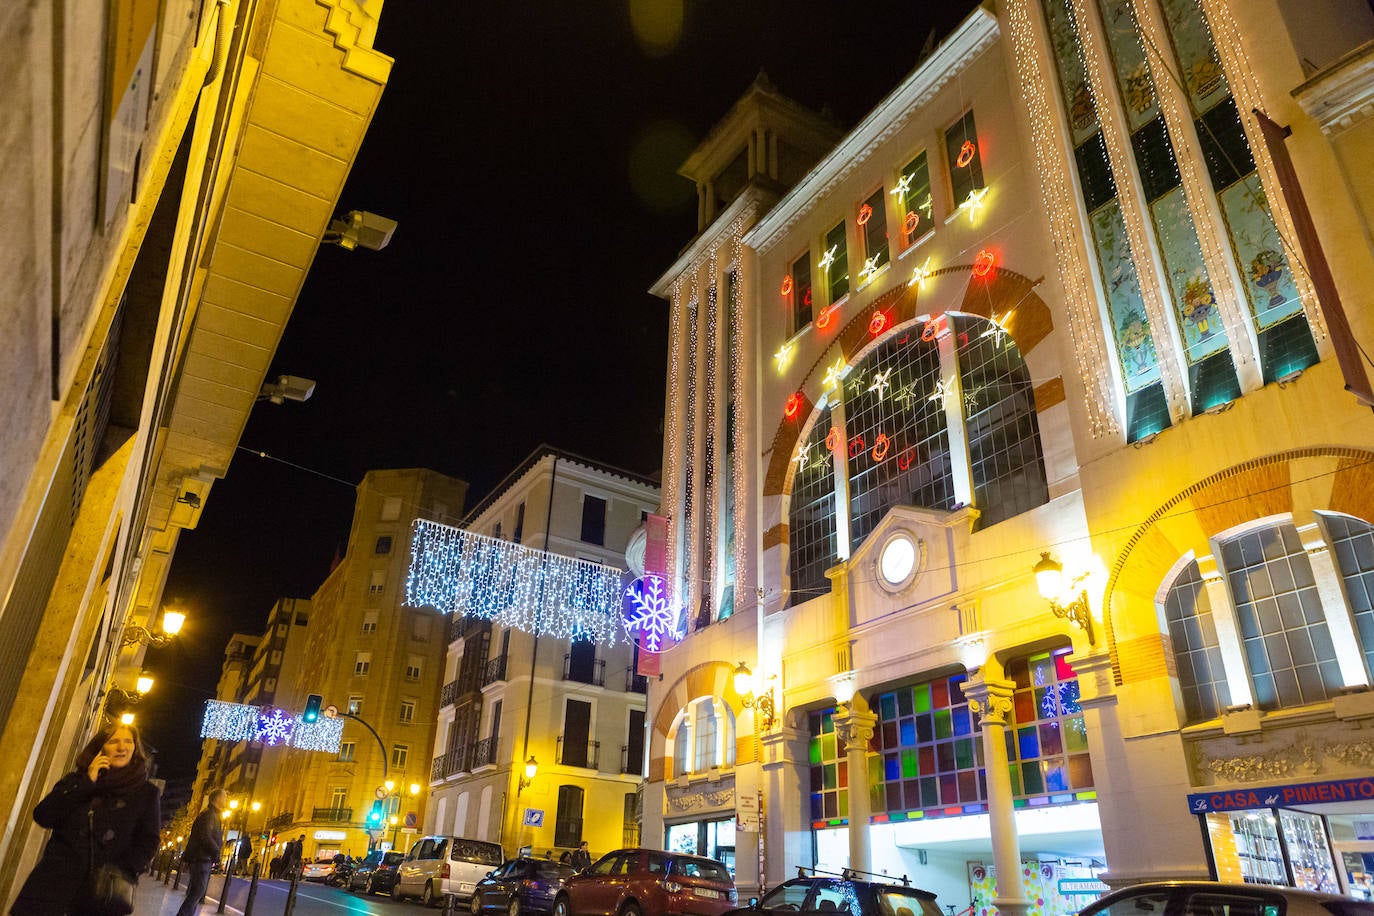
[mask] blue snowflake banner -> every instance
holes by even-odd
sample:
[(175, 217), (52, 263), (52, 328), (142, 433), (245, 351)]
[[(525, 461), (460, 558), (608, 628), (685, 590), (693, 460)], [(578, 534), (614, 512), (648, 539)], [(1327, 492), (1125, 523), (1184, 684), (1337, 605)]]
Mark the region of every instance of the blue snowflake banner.
[(661, 653), (676, 644), (685, 634), (679, 632), (676, 612), (669, 604), (666, 585), (662, 577), (648, 573), (631, 582), (625, 591), (623, 606), (623, 622), (626, 630), (643, 651)]
[(405, 603), (410, 607), (431, 606), (443, 613), (473, 616), (531, 633), (566, 639), (587, 639), (610, 648), (621, 639), (620, 596), (624, 575), (620, 569), (540, 550), (425, 520), (415, 521)]
[(256, 741), (268, 746), (287, 746), (336, 754), (339, 749), (344, 720), (340, 718), (321, 717), (314, 723), (306, 723), (297, 715), (276, 707), (263, 707), (213, 700), (206, 702), (200, 737), (226, 741)]

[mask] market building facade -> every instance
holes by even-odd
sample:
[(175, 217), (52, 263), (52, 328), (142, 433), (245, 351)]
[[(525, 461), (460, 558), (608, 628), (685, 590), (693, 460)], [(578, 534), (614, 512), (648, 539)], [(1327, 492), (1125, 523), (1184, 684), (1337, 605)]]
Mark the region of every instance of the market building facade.
[(1346, 354), (1369, 331), (1368, 179), (1347, 165), (1366, 128), (1371, 15), (1346, 3), (1307, 4), (1299, 31), (1287, 4), (1181, 0), (1008, 0), (979, 7), (855, 128), (843, 136), (758, 81), (682, 168), (699, 189), (699, 234), (653, 289), (671, 304), (662, 513), (669, 518), (667, 575), (685, 634), (650, 687), (644, 842), (721, 857), (748, 893), (809, 864), (907, 876), (949, 902), (1032, 914), (1079, 908), (1105, 882), (1213, 875), (1369, 894), (1369, 801), (1357, 798), (1374, 765), (1349, 728), (1371, 717), (1370, 443), (1374, 441), (1368, 382)]

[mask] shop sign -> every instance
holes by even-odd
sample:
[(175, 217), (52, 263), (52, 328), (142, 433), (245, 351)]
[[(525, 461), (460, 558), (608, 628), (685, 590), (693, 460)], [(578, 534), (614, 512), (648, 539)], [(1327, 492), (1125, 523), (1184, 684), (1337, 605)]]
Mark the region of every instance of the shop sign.
[(313, 838), (318, 841), (341, 841), (347, 838), (346, 832), (335, 830), (318, 830), (313, 833)]
[(1251, 789), (1221, 790), (1205, 793), (1189, 794), (1188, 801), (1192, 814), (1271, 807), (1282, 807), (1301, 804), (1313, 804), (1358, 801), (1374, 801), (1374, 778), (1367, 777), (1359, 779), (1340, 780)]
[(1064, 896), (1099, 896), (1108, 892), (1110, 888), (1105, 882), (1091, 878), (1066, 878), (1058, 880), (1058, 892)]
[(759, 803), (757, 795), (743, 794), (737, 797), (736, 806), (737, 821), (738, 829), (742, 831), (753, 832), (759, 832)]

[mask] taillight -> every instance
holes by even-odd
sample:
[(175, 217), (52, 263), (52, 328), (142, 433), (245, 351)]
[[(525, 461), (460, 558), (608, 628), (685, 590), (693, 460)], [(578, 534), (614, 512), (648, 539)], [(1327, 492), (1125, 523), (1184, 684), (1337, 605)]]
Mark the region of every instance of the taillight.
[(441, 868), (440, 877), (446, 880), (450, 878), (450, 866), (448, 862), (445, 862)]
[(678, 882), (668, 879), (661, 879), (659, 883), (662, 889), (670, 893), (679, 893), (684, 887)]

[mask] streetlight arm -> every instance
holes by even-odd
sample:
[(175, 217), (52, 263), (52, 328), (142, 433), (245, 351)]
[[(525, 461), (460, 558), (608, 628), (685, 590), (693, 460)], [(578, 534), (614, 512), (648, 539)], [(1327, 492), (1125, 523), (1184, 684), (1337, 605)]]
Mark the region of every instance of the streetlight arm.
[(341, 714), (343, 717), (355, 720), (364, 726), (372, 735), (375, 738), (382, 753), (383, 773), (384, 781), (387, 775), (388, 761), (385, 745), (379, 735), (371, 725), (360, 717), (355, 714), (345, 712)]

